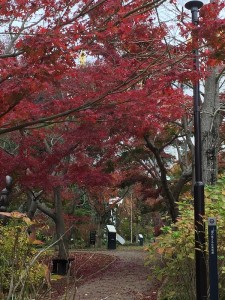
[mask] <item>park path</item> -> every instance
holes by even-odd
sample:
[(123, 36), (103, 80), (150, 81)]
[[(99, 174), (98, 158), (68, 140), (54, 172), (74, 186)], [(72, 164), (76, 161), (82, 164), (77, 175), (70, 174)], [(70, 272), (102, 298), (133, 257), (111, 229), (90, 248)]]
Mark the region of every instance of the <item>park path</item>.
[(143, 265), (145, 264), (146, 253), (142, 248), (139, 250), (131, 250), (125, 251), (113, 250), (107, 251), (107, 254), (115, 256), (114, 262), (108, 267), (106, 271), (80, 286), (77, 289), (75, 298), (72, 290), (68, 298), (71, 300), (138, 300), (156, 300), (156, 293), (153, 289), (153, 285), (147, 278), (150, 272), (150, 268)]

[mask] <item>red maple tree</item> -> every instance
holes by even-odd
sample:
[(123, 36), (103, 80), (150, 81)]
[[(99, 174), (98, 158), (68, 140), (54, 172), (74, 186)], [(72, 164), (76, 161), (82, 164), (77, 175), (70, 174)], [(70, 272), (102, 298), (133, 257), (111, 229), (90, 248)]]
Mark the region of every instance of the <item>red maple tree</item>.
[[(155, 180), (156, 190), (162, 190), (173, 220), (177, 217), (176, 202), (183, 185), (191, 178), (185, 167), (176, 184), (168, 182), (168, 171), (174, 158), (166, 154), (166, 147), (173, 145), (192, 128), (186, 128), (184, 118), (191, 122), (191, 98), (183, 92), (180, 83), (190, 83), (192, 79), (207, 76), (204, 67), (200, 75), (193, 73), (192, 66), (191, 43), (176, 46), (167, 44), (164, 39), (168, 33), (168, 26), (155, 23), (153, 9), (164, 1), (148, 1), (141, 0), (124, 3), (120, 1), (34, 1), (24, 1), (11, 2), (3, 1), (1, 9), (2, 35), (0, 51), (0, 63), (1, 73), (0, 84), (1, 90), (0, 101), (2, 109), (0, 116), (0, 131), (2, 139), (2, 147), (0, 153), (1, 177), (11, 173), (18, 184), (25, 189), (44, 191), (45, 196), (55, 191), (55, 199), (60, 200), (60, 189), (69, 187), (73, 183), (86, 188), (114, 184), (110, 172), (125, 174), (130, 168), (134, 174), (144, 173)], [(214, 46), (212, 34), (207, 26), (198, 31), (202, 41), (206, 40), (214, 49), (222, 46), (222, 41)], [(129, 149), (133, 162), (125, 167), (122, 155)], [(184, 36), (190, 31), (191, 23), (181, 23), (180, 27)], [(87, 57), (87, 64), (81, 65), (78, 59), (82, 50)], [(210, 52), (205, 60), (205, 66), (218, 56)], [(141, 155), (134, 157), (132, 152), (139, 148), (143, 149)], [(154, 163), (154, 171), (151, 164), (145, 163), (150, 158)], [(50, 212), (54, 218), (56, 211)], [(202, 22), (206, 23), (203, 13)], [(219, 30), (222, 23), (217, 26)]]

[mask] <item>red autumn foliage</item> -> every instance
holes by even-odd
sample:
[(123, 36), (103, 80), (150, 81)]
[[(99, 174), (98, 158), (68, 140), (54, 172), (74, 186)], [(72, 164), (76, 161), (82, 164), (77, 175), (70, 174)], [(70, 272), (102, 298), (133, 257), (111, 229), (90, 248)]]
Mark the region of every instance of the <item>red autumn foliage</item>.
[[(0, 174), (2, 179), (7, 174), (11, 174), (19, 184), (27, 188), (44, 189), (48, 191), (57, 186), (67, 187), (74, 183), (81, 187), (95, 188), (101, 185), (106, 187), (115, 184), (113, 172), (125, 174), (119, 160), (120, 151), (127, 147), (146, 147), (142, 137), (150, 137), (157, 141), (159, 148), (166, 144), (180, 133), (179, 121), (185, 113), (190, 116), (191, 99), (174, 83), (186, 83), (206, 75), (205, 71), (207, 64), (223, 62), (224, 58), (220, 51), (223, 47), (223, 35), (221, 31), (224, 21), (216, 17), (224, 4), (211, 4), (202, 10), (201, 27), (198, 31), (200, 42), (213, 48), (208, 54), (203, 50), (204, 66), (199, 74), (193, 72), (191, 51), (194, 44), (189, 42), (178, 45), (167, 45), (164, 39), (170, 30), (166, 24), (156, 25), (153, 7), (161, 1), (148, 2), (141, 0), (124, 3), (120, 1), (62, 1), (48, 0), (26, 1), (2, 1), (1, 6), (1, 22), (3, 33), (0, 43), (1, 92), (0, 99), (1, 106), (0, 131), (4, 140), (0, 155)], [(179, 25), (184, 38), (188, 35), (192, 26), (187, 20)], [(79, 63), (79, 56), (82, 50), (87, 57), (87, 64), (83, 65)], [(144, 168), (133, 163), (134, 174), (139, 174)], [(157, 171), (157, 167), (148, 171), (153, 179)], [(162, 159), (168, 160), (169, 155), (161, 151)], [(109, 161), (112, 167), (109, 172)], [(12, 134), (2, 135), (12, 131)]]

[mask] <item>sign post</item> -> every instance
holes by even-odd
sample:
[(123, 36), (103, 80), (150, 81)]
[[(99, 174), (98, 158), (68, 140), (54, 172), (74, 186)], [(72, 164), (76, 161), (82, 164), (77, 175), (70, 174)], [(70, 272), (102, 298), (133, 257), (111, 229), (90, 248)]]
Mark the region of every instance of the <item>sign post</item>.
[(217, 300), (219, 299), (218, 290), (218, 275), (217, 256), (217, 235), (216, 218), (212, 217), (208, 219), (208, 230), (209, 250), (209, 273), (210, 293), (210, 300)]

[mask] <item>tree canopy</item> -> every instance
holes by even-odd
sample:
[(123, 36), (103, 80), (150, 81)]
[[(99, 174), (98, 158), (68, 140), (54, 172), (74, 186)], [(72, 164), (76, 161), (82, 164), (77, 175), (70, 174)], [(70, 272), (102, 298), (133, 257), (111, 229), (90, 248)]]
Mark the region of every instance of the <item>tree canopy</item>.
[[(176, 202), (184, 186), (191, 178), (191, 154), (193, 147), (192, 138), (192, 101), (190, 95), (184, 91), (184, 87), (191, 87), (193, 80), (207, 78), (215, 65), (219, 68), (218, 78), (223, 78), (223, 31), (224, 21), (219, 15), (224, 6), (222, 2), (205, 5), (201, 10), (200, 26), (195, 30), (191, 24), (186, 11), (179, 11), (177, 4), (165, 4), (176, 10), (177, 20), (176, 26), (181, 34), (172, 39), (170, 34), (173, 32), (171, 23), (161, 22), (157, 8), (162, 6), (165, 1), (112, 1), (108, 0), (96, 1), (24, 1), (5, 1), (1, 2), (0, 69), (1, 105), (0, 124), (1, 142), (0, 161), (2, 178), (7, 174), (12, 175), (18, 184), (25, 188), (50, 191), (54, 187), (61, 186), (67, 189), (72, 183), (84, 188), (106, 187), (113, 186), (118, 188), (131, 185), (136, 180), (142, 182), (143, 194), (157, 198), (162, 193), (173, 220), (176, 218)], [(201, 73), (193, 72), (192, 61), (192, 50), (196, 45), (190, 41), (191, 29), (198, 33), (201, 59)], [(177, 164), (177, 172), (172, 172), (171, 166)], [(146, 190), (145, 182), (151, 182), (151, 188)], [(172, 156), (169, 146), (178, 152)], [(81, 55), (87, 59), (81, 60)]]

